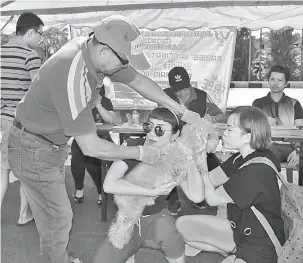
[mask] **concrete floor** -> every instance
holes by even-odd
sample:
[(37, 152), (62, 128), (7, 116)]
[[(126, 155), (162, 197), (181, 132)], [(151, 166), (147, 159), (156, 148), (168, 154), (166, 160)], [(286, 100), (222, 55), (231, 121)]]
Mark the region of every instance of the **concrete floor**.
[[(109, 199), (108, 210), (108, 222), (101, 222), (101, 210), (97, 205), (97, 191), (89, 175), (85, 177), (85, 199), (83, 203), (77, 204), (71, 199), (72, 208), (74, 213), (73, 226), (71, 233), (69, 251), (76, 251), (78, 257), (85, 263), (91, 263), (95, 253), (102, 240), (104, 239), (108, 230), (110, 221), (113, 217), (116, 211), (112, 199)], [(19, 194), (19, 182), (15, 181), (9, 185), (9, 188), (2, 207), (1, 222), (1, 263), (39, 263), (39, 239), (35, 224), (34, 222), (26, 226), (15, 226), (18, 218), (20, 201)], [(159, 251), (155, 251), (148, 249), (141, 249), (136, 255), (136, 263), (162, 263), (166, 262), (165, 258)], [(201, 253), (194, 257), (187, 257), (187, 263), (218, 263), (222, 260), (221, 256), (211, 253)], [(196, 214), (200, 213), (209, 214), (215, 214), (217, 209), (211, 208), (203, 210), (198, 210), (189, 204), (187, 204), (182, 211), (186, 214)], [(68, 193), (70, 198), (74, 190), (74, 185), (69, 165), (66, 169), (66, 184)]]

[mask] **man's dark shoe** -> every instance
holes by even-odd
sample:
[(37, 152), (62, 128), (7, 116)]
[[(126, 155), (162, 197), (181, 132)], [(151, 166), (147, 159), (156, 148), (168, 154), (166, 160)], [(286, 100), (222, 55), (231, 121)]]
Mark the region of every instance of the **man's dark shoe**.
[(209, 206), (205, 200), (201, 201), (203, 202), (198, 203), (194, 203), (195, 208), (200, 209), (200, 210), (208, 208)]
[(181, 205), (180, 201), (176, 200), (178, 201), (171, 202), (169, 203), (168, 208), (169, 212), (173, 215), (177, 215), (179, 211), (180, 213), (181, 209)]
[(83, 263), (77, 256), (76, 258), (75, 252), (71, 252), (69, 253), (68, 254), (69, 258), (69, 262), (72, 263)]

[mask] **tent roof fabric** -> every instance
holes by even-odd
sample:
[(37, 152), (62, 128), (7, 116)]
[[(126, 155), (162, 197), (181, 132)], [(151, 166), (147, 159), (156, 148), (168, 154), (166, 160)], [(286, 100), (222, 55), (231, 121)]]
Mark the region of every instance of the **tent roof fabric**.
[(262, 1), (252, 1), (248, 0), (244, 1), (216, 1), (162, 0), (149, 1), (145, 0), (127, 0), (87, 1), (83, 0), (77, 1), (37, 1), (18, 0), (14, 1), (6, 1), (1, 4), (1, 20), (2, 28), (9, 19), (11, 15), (14, 15), (13, 19), (5, 26), (2, 32), (8, 34), (14, 32), (18, 14), (28, 11), (38, 14), (45, 24), (45, 26), (62, 27), (68, 24), (75, 28), (90, 27), (92, 29), (97, 26), (104, 17), (113, 14), (122, 14), (134, 20), (138, 27), (153, 30), (160, 28), (166, 28), (172, 30), (179, 28), (195, 29), (203, 27), (214, 28), (222, 26), (246, 27), (252, 29), (259, 29), (265, 27), (276, 30), (286, 27), (292, 27), (298, 29), (303, 29), (303, 5), (302, 1), (293, 1), (289, 0), (277, 1), (272, 0)]
[(79, 13), (95, 11), (113, 11), (111, 10), (120, 11), (128, 10), (151, 9), (186, 8), (198, 8), (196, 7), (207, 8), (229, 6), (258, 6), (291, 5), (302, 5), (302, 1), (288, 0), (269, 0), (265, 1), (247, 0), (200, 0), (196, 1), (190, 0), (156, 0), (152, 1), (148, 0), (130, 0), (126, 1), (122, 0), (108, 0), (90, 1), (92, 0), (74, 2), (73, 0), (57, 1), (50, 1), (42, 0), (38, 1), (18, 0), (10, 1), (8, 0), (0, 5), (4, 7), (2, 11), (4, 16), (23, 13), (23, 10), (29, 9), (29, 1), (30, 3), (30, 9), (37, 14), (48, 14), (71, 13)]

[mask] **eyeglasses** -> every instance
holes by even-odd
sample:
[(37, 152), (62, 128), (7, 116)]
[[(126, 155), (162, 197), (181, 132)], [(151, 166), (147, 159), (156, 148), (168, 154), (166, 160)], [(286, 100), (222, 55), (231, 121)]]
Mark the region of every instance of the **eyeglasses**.
[(43, 37), (45, 35), (43, 33), (37, 30), (34, 30), (39, 34), (41, 34), (39, 35)]
[(127, 59), (123, 59), (117, 52), (108, 45), (104, 43), (100, 42), (99, 42), (100, 44), (105, 45), (111, 49), (111, 50), (115, 55), (121, 63), (123, 66), (129, 64), (129, 61)]
[(145, 133), (149, 133), (154, 129), (155, 134), (159, 137), (160, 137), (164, 135), (166, 131), (172, 131), (170, 130), (163, 129), (163, 127), (159, 125), (154, 126), (152, 123), (148, 122), (144, 123), (143, 124), (143, 129)]

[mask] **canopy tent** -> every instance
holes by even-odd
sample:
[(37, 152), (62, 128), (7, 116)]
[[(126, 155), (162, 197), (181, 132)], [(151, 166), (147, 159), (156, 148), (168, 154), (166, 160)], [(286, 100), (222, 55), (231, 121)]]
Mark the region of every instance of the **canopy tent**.
[(75, 28), (89, 27), (94, 29), (104, 17), (113, 14), (122, 14), (132, 19), (139, 27), (154, 30), (160, 28), (167, 28), (171, 30), (178, 28), (196, 29), (203, 27), (214, 28), (222, 26), (246, 27), (252, 29), (258, 29), (266, 27), (275, 30), (287, 27), (292, 27), (296, 29), (303, 29), (303, 5), (302, 1), (283, 0), (270, 0), (264, 1), (248, 0), (244, 1), (216, 0), (202, 0), (198, 1), (182, 0), (156, 0), (152, 1), (142, 0), (134, 0), (78, 1), (47, 1), (43, 0), (37, 1), (17, 0), (15, 1), (4, 1), (1, 5), (1, 25), (3, 33), (9, 34), (15, 31), (15, 25), (19, 14), (27, 11), (31, 11), (39, 15), (45, 23), (46, 27), (50, 26), (55, 27), (62, 27), (68, 24)]
[[(100, 1), (82, 0), (77, 1), (71, 0), (59, 1), (47, 0), (38, 0), (34, 1), (24, 0), (17, 0), (13, 1), (2, 1), (0, 10), (1, 12), (1, 31), (5, 34), (10, 34), (15, 31), (16, 23), (18, 18), (21, 13), (29, 11), (36, 13), (43, 21), (46, 29), (50, 27), (62, 28), (69, 24), (72, 28), (78, 29), (86, 27), (93, 29), (99, 24), (102, 19), (112, 14), (121, 14), (130, 18), (142, 29), (156, 30), (161, 28), (165, 28), (171, 30), (185, 28), (190, 30), (204, 28), (217, 28), (223, 26), (240, 28), (244, 27), (255, 30), (262, 28), (268, 28), (276, 30), (288, 27), (303, 30), (303, 0), (298, 1), (286, 0), (241, 0), (170, 0), (98, 0)], [(122, 85), (115, 85), (115, 90), (116, 98), (137, 99), (141, 97), (129, 88)]]

